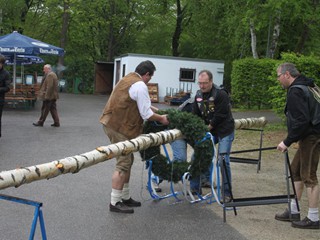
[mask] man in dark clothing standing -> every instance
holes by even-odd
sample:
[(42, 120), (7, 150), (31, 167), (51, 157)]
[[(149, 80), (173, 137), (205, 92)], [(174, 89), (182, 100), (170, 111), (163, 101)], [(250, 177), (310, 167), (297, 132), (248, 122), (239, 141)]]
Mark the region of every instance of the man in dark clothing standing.
[(3, 108), (5, 101), (5, 93), (9, 91), (10, 90), (9, 86), (10, 80), (9, 81), (10, 75), (4, 68), (5, 61), (5, 57), (2, 55), (0, 55), (0, 138), (1, 136), (1, 121)]
[[(224, 186), (225, 202), (229, 202), (231, 199), (231, 179), (230, 154), (232, 143), (234, 139), (234, 120), (232, 115), (230, 99), (227, 91), (216, 86), (213, 82), (213, 76), (211, 72), (207, 70), (202, 70), (198, 76), (198, 84), (200, 89), (197, 91), (193, 105), (193, 113), (202, 118), (204, 122), (208, 127), (208, 129), (215, 138), (215, 142), (218, 143), (219, 165), (223, 157), (225, 159), (227, 176), (225, 172), (223, 172)], [(201, 187), (192, 180), (190, 184), (192, 189), (198, 189)]]
[(287, 137), (276, 147), (280, 151), (285, 152), (292, 143), (299, 142), (299, 147), (291, 163), (292, 175), (298, 200), (302, 199), (301, 198), (304, 186), (307, 190), (308, 204), (309, 208), (307, 217), (300, 221), (300, 213), (295, 200), (291, 199), (291, 219), (288, 208), (282, 214), (276, 214), (275, 219), (282, 221), (292, 221), (292, 227), (308, 229), (319, 229), (319, 214), (318, 210), (319, 202), (319, 188), (317, 176), (317, 169), (319, 160), (320, 144), (320, 118), (314, 122), (312, 105), (319, 104), (311, 93), (307, 95), (303, 88), (314, 87), (313, 80), (301, 75), (293, 63), (282, 63), (277, 70), (277, 76), (280, 83), (284, 89), (288, 89), (287, 94), (287, 98), (285, 112), (287, 119), (287, 126), (288, 132)]

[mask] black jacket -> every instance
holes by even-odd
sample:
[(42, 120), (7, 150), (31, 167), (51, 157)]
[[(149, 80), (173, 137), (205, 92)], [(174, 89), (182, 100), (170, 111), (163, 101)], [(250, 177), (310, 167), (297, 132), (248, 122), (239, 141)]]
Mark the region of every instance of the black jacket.
[(9, 91), (10, 90), (9, 86), (10, 82), (9, 77), (10, 79), (10, 75), (4, 68), (0, 69), (0, 104), (3, 104), (4, 102), (5, 93)]
[[(310, 113), (308, 101), (308, 96), (304, 93), (303, 89), (296, 87), (291, 86), (298, 85), (303, 85), (307, 86), (314, 87), (314, 81), (302, 75), (294, 80), (288, 89), (287, 94), (286, 106), (284, 111), (287, 118), (287, 122), (288, 134), (285, 140), (284, 139), (284, 143), (288, 148), (292, 143), (303, 139), (307, 136), (313, 134), (320, 134), (320, 124), (313, 126), (311, 122), (312, 121), (312, 117)], [(312, 93), (308, 95), (312, 98)]]
[(202, 93), (199, 89), (196, 94), (195, 99), (193, 106), (193, 113), (197, 115), (202, 118), (207, 125), (210, 123), (211, 126), (213, 126), (211, 132), (214, 136), (222, 138), (226, 136), (231, 134), (234, 130), (234, 120), (231, 111), (231, 105), (229, 95), (227, 91), (223, 89), (221, 89), (214, 85), (210, 92), (206, 93)]

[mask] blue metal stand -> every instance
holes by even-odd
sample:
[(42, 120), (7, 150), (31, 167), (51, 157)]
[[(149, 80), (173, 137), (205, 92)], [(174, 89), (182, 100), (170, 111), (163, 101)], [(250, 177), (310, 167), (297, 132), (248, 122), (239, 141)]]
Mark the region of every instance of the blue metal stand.
[(0, 199), (16, 202), (22, 204), (30, 205), (35, 207), (34, 216), (33, 220), (29, 237), (29, 240), (33, 240), (34, 238), (38, 217), (39, 219), (42, 237), (43, 240), (45, 240), (47, 239), (46, 234), (44, 220), (42, 211), (41, 206), (42, 208), (42, 203), (29, 200), (11, 196), (0, 194)]
[[(174, 187), (174, 183), (170, 180), (170, 193), (162, 196), (157, 193), (153, 185), (153, 183), (159, 184), (159, 176), (155, 176), (152, 171), (152, 159), (147, 160), (148, 176), (148, 180), (147, 187), (150, 194), (153, 199), (159, 200), (171, 197), (174, 197), (178, 201), (182, 201), (179, 197), (180, 195), (187, 199), (191, 203), (195, 203), (203, 201), (207, 201), (210, 204), (215, 201), (212, 197), (219, 197), (219, 203), (220, 201), (220, 186), (218, 183), (218, 189), (219, 193), (213, 196), (214, 188), (212, 183), (211, 185), (211, 192), (204, 195), (197, 193), (196, 197), (193, 196), (190, 190), (187, 186), (187, 182), (189, 182), (190, 172), (185, 172), (181, 179), (183, 186), (183, 191), (175, 191)], [(213, 136), (208, 132), (205, 137), (198, 143), (200, 143), (204, 141), (211, 140), (213, 145), (213, 156), (216, 151), (214, 144), (214, 140)], [(174, 164), (170, 157), (165, 144), (162, 145), (162, 146), (166, 156), (168, 164)], [(210, 182), (213, 183), (213, 176), (214, 170), (213, 163), (215, 159), (214, 155), (210, 169)], [(219, 174), (219, 167), (217, 173)], [(219, 175), (217, 176), (219, 179)]]

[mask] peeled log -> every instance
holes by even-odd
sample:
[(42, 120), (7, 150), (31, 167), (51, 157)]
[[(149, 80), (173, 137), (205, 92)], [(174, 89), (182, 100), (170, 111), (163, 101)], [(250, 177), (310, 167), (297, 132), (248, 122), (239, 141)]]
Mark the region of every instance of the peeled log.
[(265, 117), (259, 117), (261, 118), (257, 118), (235, 119), (235, 129), (240, 129), (256, 127), (254, 128), (260, 128), (264, 127), (267, 123)]
[[(56, 177), (62, 174), (71, 173), (76, 173), (83, 169), (108, 160), (121, 155), (125, 155), (147, 149), (153, 146), (158, 146), (162, 144), (168, 143), (182, 136), (181, 130), (176, 129), (164, 131), (155, 133), (145, 134), (141, 135), (138, 137), (129, 141), (125, 141), (114, 144), (99, 147), (92, 151), (78, 155), (38, 165), (0, 172), (0, 190), (10, 187), (18, 187), (24, 184), (43, 179), (48, 179)], [(255, 118), (239, 119), (235, 120), (235, 129), (255, 127), (263, 127), (266, 123), (265, 117)]]

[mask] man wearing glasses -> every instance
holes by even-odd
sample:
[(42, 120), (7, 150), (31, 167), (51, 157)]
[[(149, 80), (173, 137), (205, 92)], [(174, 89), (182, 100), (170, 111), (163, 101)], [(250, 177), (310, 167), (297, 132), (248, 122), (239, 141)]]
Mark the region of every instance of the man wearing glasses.
[(306, 77), (299, 72), (294, 64), (290, 63), (282, 63), (277, 69), (277, 74), (278, 80), (283, 89), (287, 89), (287, 97), (285, 109), (285, 113), (287, 118), (287, 125), (288, 133), (286, 138), (278, 144), (277, 149), (282, 152), (286, 152), (292, 143), (297, 142), (299, 146), (290, 165), (292, 172), (292, 176), (298, 200), (301, 200), (304, 187), (306, 188), (308, 200), (308, 215), (304, 219), (300, 220), (300, 210), (295, 199), (291, 199), (290, 212), (287, 208), (284, 212), (276, 214), (275, 219), (281, 221), (288, 221), (292, 222), (292, 227), (306, 229), (319, 229), (319, 187), (317, 175), (317, 171), (319, 162), (320, 146), (320, 121), (317, 114), (317, 106), (319, 103), (308, 90), (315, 87), (314, 80)]
[[(219, 164), (222, 165), (222, 159), (224, 158), (226, 165), (225, 164), (226, 171), (222, 171), (224, 182), (224, 188), (225, 202), (231, 202), (231, 179), (230, 156), (231, 147), (234, 139), (234, 120), (231, 111), (231, 105), (229, 95), (227, 91), (216, 86), (213, 82), (213, 76), (211, 72), (207, 70), (202, 70), (198, 76), (198, 84), (200, 89), (196, 92), (195, 99), (193, 106), (193, 113), (197, 115), (203, 119), (205, 124), (207, 125), (210, 132), (214, 137), (216, 143), (219, 143), (218, 148), (218, 154)], [(191, 182), (191, 189), (197, 190), (201, 193), (201, 186), (200, 179), (193, 179)]]

